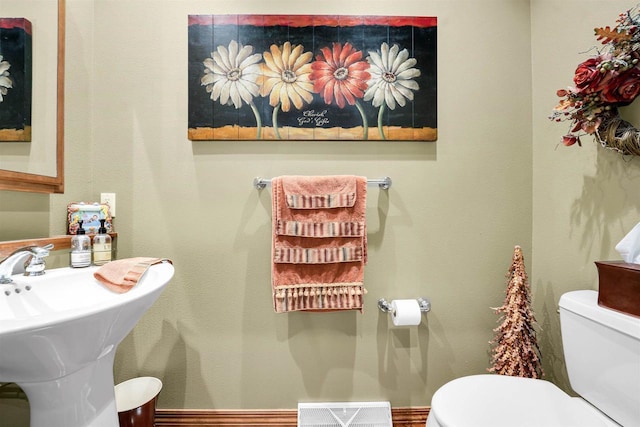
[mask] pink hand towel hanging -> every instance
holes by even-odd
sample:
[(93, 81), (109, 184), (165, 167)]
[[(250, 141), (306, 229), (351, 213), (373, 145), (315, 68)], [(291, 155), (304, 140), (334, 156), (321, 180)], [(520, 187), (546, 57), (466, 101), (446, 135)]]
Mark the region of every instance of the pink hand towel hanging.
[(272, 286), (275, 312), (309, 311), (362, 310), (363, 295), (366, 291), (363, 284), (364, 268), (367, 258), (366, 223), (365, 218), (367, 181), (365, 177), (347, 176), (283, 176), (272, 179), (273, 236), (272, 241)]

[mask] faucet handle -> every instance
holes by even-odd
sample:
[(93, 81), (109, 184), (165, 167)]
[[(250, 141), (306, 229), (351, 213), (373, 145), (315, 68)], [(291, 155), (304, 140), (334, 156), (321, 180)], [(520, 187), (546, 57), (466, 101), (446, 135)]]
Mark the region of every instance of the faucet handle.
[(31, 248), (31, 252), (37, 257), (45, 257), (49, 255), (50, 254), (50, 250), (54, 248), (54, 245), (51, 243), (41, 247), (35, 246)]
[(50, 254), (50, 250), (55, 246), (52, 244), (48, 244), (42, 247), (33, 246), (29, 250), (33, 255), (26, 261), (25, 265), (24, 276), (36, 276), (43, 275), (45, 271), (46, 264), (44, 258)]

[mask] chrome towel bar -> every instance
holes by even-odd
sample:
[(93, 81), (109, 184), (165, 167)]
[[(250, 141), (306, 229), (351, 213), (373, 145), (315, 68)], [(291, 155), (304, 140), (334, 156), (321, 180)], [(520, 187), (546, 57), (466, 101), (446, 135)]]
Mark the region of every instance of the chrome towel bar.
[[(392, 181), (390, 177), (383, 177), (381, 178), (368, 179), (366, 183), (370, 186), (378, 185), (380, 189), (388, 190), (392, 184)], [(271, 179), (259, 177), (255, 177), (253, 181), (253, 185), (256, 189), (260, 190), (266, 187), (271, 185)]]

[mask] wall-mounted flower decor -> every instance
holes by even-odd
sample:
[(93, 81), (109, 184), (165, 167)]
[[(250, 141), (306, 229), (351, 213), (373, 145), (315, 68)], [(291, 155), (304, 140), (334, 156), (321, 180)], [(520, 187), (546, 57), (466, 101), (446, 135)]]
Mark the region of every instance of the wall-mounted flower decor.
[(436, 80), (436, 18), (367, 16), (238, 15), (190, 15), (189, 20), (189, 140), (392, 140), (431, 141), (437, 139)]
[(573, 78), (574, 86), (556, 91), (561, 100), (554, 109), (550, 119), (560, 122), (568, 120), (571, 124), (570, 130), (562, 139), (562, 143), (567, 146), (576, 144), (581, 145), (580, 136), (592, 135), (603, 147), (617, 151), (625, 155), (640, 155), (640, 131), (631, 124), (620, 117), (618, 108), (631, 104), (640, 93), (640, 10), (636, 7), (618, 15), (615, 27), (595, 28), (595, 34), (603, 46), (596, 55), (579, 64)]

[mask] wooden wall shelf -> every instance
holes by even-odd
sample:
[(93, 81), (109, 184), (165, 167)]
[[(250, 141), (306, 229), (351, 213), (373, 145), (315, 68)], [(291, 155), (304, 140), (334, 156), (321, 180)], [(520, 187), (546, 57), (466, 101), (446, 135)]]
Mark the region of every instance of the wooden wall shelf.
[[(41, 238), (18, 240), (0, 242), (0, 260), (3, 259), (14, 251), (22, 247), (34, 245), (38, 246), (42, 246), (52, 243), (54, 246), (54, 251), (61, 250), (70, 249), (71, 245), (71, 238), (74, 236), (68, 235), (59, 235), (61, 236), (56, 236)], [(118, 237), (116, 232), (108, 233), (114, 241)], [(94, 234), (89, 234), (90, 238), (93, 238)]]

